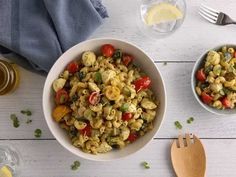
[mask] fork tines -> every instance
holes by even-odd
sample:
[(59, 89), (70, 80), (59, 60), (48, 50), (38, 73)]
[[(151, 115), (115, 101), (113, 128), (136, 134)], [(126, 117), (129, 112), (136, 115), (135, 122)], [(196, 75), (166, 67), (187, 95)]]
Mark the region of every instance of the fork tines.
[(204, 18), (210, 22), (215, 24), (216, 22), (217, 24), (217, 20), (220, 12), (218, 12), (218, 11), (207, 6), (203, 4), (201, 4), (199, 10), (199, 14)]

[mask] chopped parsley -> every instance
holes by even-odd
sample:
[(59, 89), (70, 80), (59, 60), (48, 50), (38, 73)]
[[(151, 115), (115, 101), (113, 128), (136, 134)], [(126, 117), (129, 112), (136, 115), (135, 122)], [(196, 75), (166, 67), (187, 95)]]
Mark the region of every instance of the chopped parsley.
[(80, 166), (80, 162), (78, 161), (74, 161), (74, 162), (71, 166), (71, 170), (74, 170), (75, 171), (76, 169), (77, 171)]
[(74, 102), (78, 100), (78, 96), (76, 94), (71, 97), (71, 101)]
[(150, 167), (148, 163), (149, 162), (144, 161), (146, 162), (142, 162), (142, 166), (146, 169), (150, 169)]
[(80, 81), (85, 78), (86, 74), (83, 72), (79, 72), (78, 75), (78, 77)]
[(34, 135), (36, 138), (40, 138), (42, 134), (42, 133), (41, 129), (37, 129), (34, 131)]
[(21, 110), (21, 113), (25, 115), (30, 116), (32, 115), (32, 112), (31, 111), (27, 109), (28, 110)]
[(10, 117), (13, 122), (13, 126), (16, 128), (20, 126), (19, 120), (18, 119), (16, 115), (15, 114), (11, 114)]
[(30, 124), (32, 121), (33, 120), (28, 118), (26, 121), (26, 124)]
[(175, 121), (174, 123), (177, 129), (182, 129), (182, 126), (180, 122), (179, 121)]
[(116, 49), (113, 56), (114, 59), (118, 59), (122, 58), (122, 54), (123, 55), (121, 50), (120, 49)]
[(189, 117), (191, 118), (187, 119), (187, 123), (190, 124), (194, 121), (194, 118), (193, 117)]

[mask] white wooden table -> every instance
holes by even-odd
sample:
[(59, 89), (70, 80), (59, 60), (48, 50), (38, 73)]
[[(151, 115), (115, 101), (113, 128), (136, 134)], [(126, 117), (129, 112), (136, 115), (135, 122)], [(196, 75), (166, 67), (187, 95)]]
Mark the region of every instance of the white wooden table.
[[(202, 140), (206, 149), (207, 159), (207, 176), (222, 177), (236, 177), (236, 116), (220, 117), (207, 112), (199, 105), (193, 96), (190, 85), (190, 74), (195, 61), (202, 52), (219, 44), (224, 43), (235, 43), (236, 39), (236, 26), (227, 26), (221, 27), (210, 24), (199, 17), (196, 10), (201, 0), (192, 0), (187, 3), (188, 7), (186, 20), (181, 28), (174, 34), (168, 38), (157, 40), (150, 39), (143, 35), (135, 25), (136, 0), (127, 0), (124, 2), (117, 0), (103, 0), (109, 12), (110, 18), (90, 37), (114, 37), (130, 41), (144, 49), (155, 61), (162, 74), (167, 87), (168, 101), (167, 113), (163, 125), (153, 141), (145, 148), (136, 154), (127, 158), (113, 162), (108, 162), (98, 163), (85, 160), (76, 157), (66, 150), (62, 148), (49, 131), (43, 116), (41, 102), (42, 90), (45, 78), (29, 72), (23, 69), (20, 70), (22, 79), (19, 89), (12, 95), (0, 97), (0, 144), (4, 144), (11, 143), (21, 152), (24, 162), (22, 177), (70, 177), (74, 176), (89, 177), (157, 177), (170, 177), (175, 176), (170, 161), (170, 144), (173, 138), (177, 136), (178, 132), (174, 125), (174, 121), (179, 120), (184, 126), (184, 131), (189, 131), (198, 135)], [(19, 128), (14, 128), (9, 117), (11, 113), (19, 114), (20, 120), (24, 120), (19, 111), (25, 108), (30, 108), (33, 112), (33, 122), (29, 125), (22, 123)], [(236, 19), (236, 0), (211, 0), (207, 2), (217, 9), (223, 10)], [(77, 171), (71, 171), (70, 166), (76, 160), (81, 161), (81, 168)], [(43, 133), (40, 139), (34, 138), (34, 129), (41, 128)], [(149, 170), (144, 169), (139, 165), (143, 161), (148, 161), (151, 167)], [(186, 119), (192, 115), (196, 120), (190, 125), (185, 124)], [(165, 61), (168, 65), (163, 65)]]

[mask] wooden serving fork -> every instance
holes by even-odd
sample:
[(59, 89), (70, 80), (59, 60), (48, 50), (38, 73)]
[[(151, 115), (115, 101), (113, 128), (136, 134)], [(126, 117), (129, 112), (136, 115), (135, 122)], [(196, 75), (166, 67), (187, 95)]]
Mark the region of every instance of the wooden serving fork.
[(171, 158), (173, 167), (177, 177), (203, 177), (205, 176), (206, 166), (206, 157), (205, 153), (204, 148), (200, 140), (194, 135), (186, 134), (184, 139), (183, 135), (179, 135), (178, 140), (174, 140), (174, 141), (171, 147)]

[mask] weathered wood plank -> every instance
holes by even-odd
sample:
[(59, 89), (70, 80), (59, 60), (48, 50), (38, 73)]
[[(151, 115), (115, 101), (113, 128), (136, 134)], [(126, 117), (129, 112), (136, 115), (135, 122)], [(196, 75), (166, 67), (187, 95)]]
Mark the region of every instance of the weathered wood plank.
[[(21, 152), (24, 162), (24, 166), (22, 170), (22, 177), (73, 177), (77, 176), (90, 177), (118, 177), (122, 176), (131, 177), (142, 177), (146, 176), (153, 177), (171, 177), (175, 176), (170, 161), (170, 145), (173, 140), (154, 140), (145, 148), (139, 152), (126, 158), (112, 162), (93, 162), (81, 159), (73, 155), (68, 151), (64, 149), (54, 140), (44, 141), (32, 141), (24, 140), (22, 141), (15, 141), (11, 143)], [(235, 147), (236, 145), (236, 140), (202, 140), (205, 147), (207, 156), (207, 172), (206, 176), (223, 177), (221, 176), (235, 177), (236, 171), (235, 167), (236, 159)], [(81, 163), (81, 168), (77, 171), (71, 171), (70, 166), (75, 160), (79, 160)], [(150, 165), (150, 169), (145, 169), (139, 164), (144, 161), (147, 161)], [(7, 141), (0, 141), (0, 144), (5, 144)]]
[[(224, 43), (235, 43), (234, 37), (235, 35), (235, 29), (234, 25), (222, 26), (213, 25), (206, 21), (197, 13), (198, 7), (203, 1), (201, 0), (195, 0), (187, 1), (187, 12), (185, 21), (178, 31), (169, 37), (161, 39), (150, 38), (142, 34), (136, 24), (137, 13), (137, 6), (139, 1), (133, 0), (126, 0), (124, 4), (119, 1), (115, 0), (102, 0), (107, 7), (110, 17), (105, 22), (90, 38), (101, 37), (111, 37), (128, 40), (139, 46), (143, 49), (155, 60), (173, 60), (196, 61), (199, 56), (205, 51), (211, 48)], [(236, 1), (232, 0), (227, 0), (227, 3), (221, 0), (209, 0), (205, 3), (218, 10), (221, 10), (229, 15), (236, 20), (236, 14), (234, 8), (236, 5)]]

